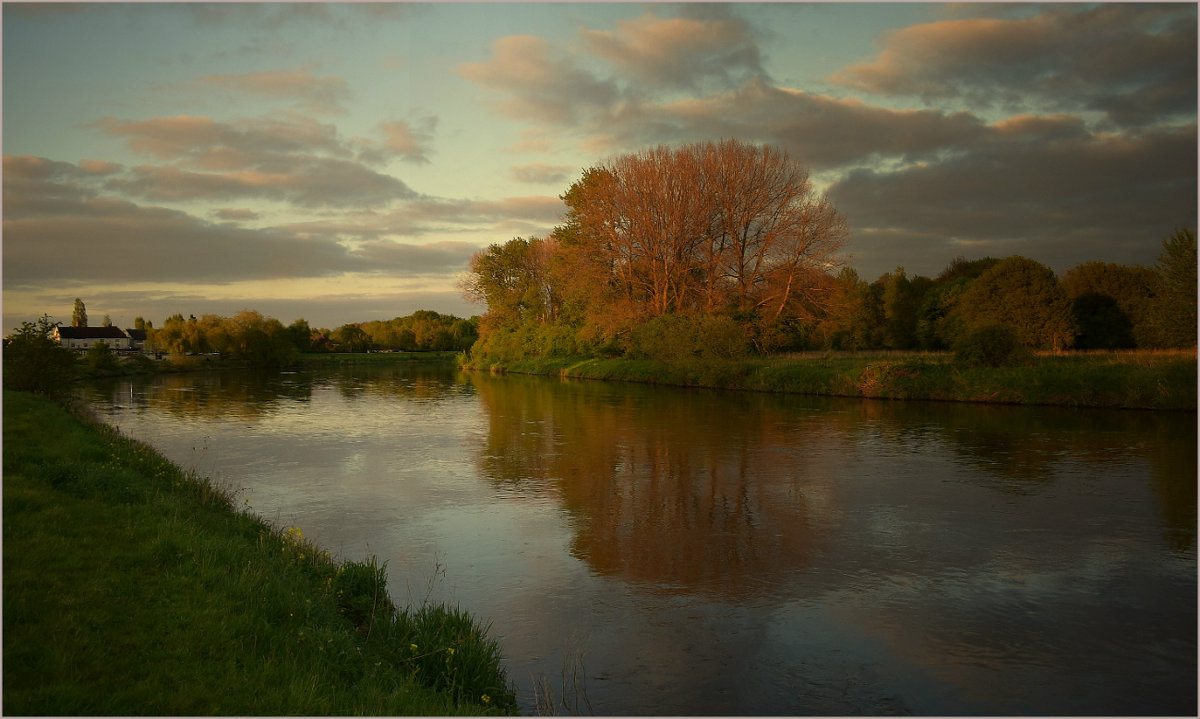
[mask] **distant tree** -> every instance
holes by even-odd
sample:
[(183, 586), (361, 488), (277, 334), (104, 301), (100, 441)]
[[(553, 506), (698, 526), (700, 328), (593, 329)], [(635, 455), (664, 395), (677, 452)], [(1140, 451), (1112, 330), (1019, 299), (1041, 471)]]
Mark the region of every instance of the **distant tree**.
[(1163, 241), (1163, 249), (1157, 260), (1155, 268), (1160, 280), (1160, 290), (1155, 303), (1155, 315), (1158, 319), (1161, 344), (1170, 347), (1195, 347), (1197, 343), (1197, 247), (1195, 234), (1190, 228), (1180, 228)]
[(1075, 297), (1072, 301), (1072, 313), (1077, 329), (1073, 346), (1078, 349), (1116, 349), (1131, 348), (1135, 346), (1133, 324), (1128, 315), (1112, 296), (1096, 292), (1086, 292)]
[(932, 281), (927, 278), (918, 276), (911, 280), (907, 277), (903, 267), (897, 267), (894, 272), (883, 275), (876, 281), (874, 291), (881, 298), (882, 308), (882, 338), (884, 346), (893, 349), (908, 349), (916, 347), (918, 343), (916, 331), (919, 318), (919, 310), (925, 294), (932, 285)]
[(1036, 261), (1020, 256), (1012, 256), (997, 263), (973, 281), (958, 304), (958, 311), (966, 322), (968, 329), (996, 323), (1003, 323), (1015, 329), (1020, 342), (1027, 347), (1060, 350), (1070, 345), (1076, 333), (1071, 314), (1070, 302), (1052, 270)]
[(948, 281), (937, 282), (925, 292), (921, 303), (917, 310), (917, 317), (914, 331), (919, 347), (928, 350), (943, 350), (951, 348), (962, 334), (962, 318), (957, 310), (960, 301), (974, 279), (966, 275), (959, 275)]
[(972, 280), (977, 278), (1000, 261), (996, 258), (987, 257), (970, 261), (961, 256), (952, 260), (949, 264), (935, 279), (935, 283), (939, 284), (948, 283), (961, 278)]
[(450, 330), (454, 341), (454, 349), (463, 350), (469, 349), (474, 343), (478, 337), (478, 328), (477, 321), (473, 321), (466, 319), (457, 319), (452, 325)]
[(846, 267), (839, 271), (825, 317), (821, 323), (826, 345), (832, 350), (857, 350), (881, 347), (883, 340), (883, 311), (880, 285), (873, 286), (860, 279), (854, 269)]
[(1075, 346), (1081, 348), (1116, 348), (1138, 346), (1153, 346), (1157, 343), (1153, 304), (1159, 282), (1154, 271), (1145, 267), (1095, 261), (1083, 263), (1068, 270), (1061, 278), (1061, 283), (1072, 303), (1072, 311), (1079, 330)]
[(49, 396), (60, 396), (65, 394), (74, 373), (75, 361), (74, 353), (53, 340), (54, 329), (62, 324), (52, 320), (49, 315), (44, 315), (35, 322), (23, 322), (7, 340), (3, 353), (3, 383), (6, 388), (28, 391)]
[(340, 346), (341, 351), (350, 352), (365, 352), (369, 348), (370, 340), (365, 331), (357, 324), (346, 324), (336, 329), (331, 335), (331, 339)]
[(134, 318), (133, 328), (137, 330), (143, 330), (147, 329), (147, 324), (143, 317), (139, 316)]
[(102, 321), (102, 327), (111, 327), (114, 325), (109, 314), (104, 314)]
[(309, 351), (312, 347), (312, 338), (313, 332), (307, 321), (303, 318), (299, 318), (286, 327), (289, 342), (299, 351)]
[(177, 355), (183, 355), (191, 351), (185, 336), (186, 322), (181, 314), (176, 314), (166, 317), (161, 328), (148, 329), (146, 343), (148, 348), (161, 352)]
[(72, 319), (72, 327), (88, 327), (88, 319), (85, 304), (80, 298), (75, 298)]

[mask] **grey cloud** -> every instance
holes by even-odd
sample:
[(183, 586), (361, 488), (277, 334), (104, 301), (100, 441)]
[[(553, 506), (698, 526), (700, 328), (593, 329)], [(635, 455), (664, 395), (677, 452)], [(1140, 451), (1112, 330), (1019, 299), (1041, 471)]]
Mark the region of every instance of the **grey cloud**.
[(246, 208), (220, 208), (213, 212), (214, 216), (221, 220), (233, 222), (258, 219), (258, 213)]
[(543, 163), (532, 163), (513, 167), (510, 171), (512, 177), (519, 182), (535, 184), (557, 184), (565, 182), (578, 168), (571, 165), (550, 165)]
[(187, 116), (163, 117), (134, 121), (106, 117), (87, 125), (116, 137), (123, 137), (131, 149), (166, 160), (183, 161), (205, 168), (224, 169), (253, 166), (277, 155), (295, 153), (316, 154), (321, 153), (339, 157), (350, 157), (353, 151), (337, 137), (337, 127), (295, 114), (284, 114), (277, 117), (260, 119), (245, 119), (234, 122), (219, 122), (206, 116)]
[(520, 227), (538, 232), (547, 232), (562, 219), (565, 207), (557, 197), (531, 196), (489, 201), (422, 198), (406, 202), (387, 213), (367, 212), (349, 213), (335, 219), (295, 223), (279, 228), (286, 231), (325, 235), (339, 238), (371, 241), (381, 238), (401, 236), (417, 237), (436, 232), (444, 234), (486, 228)]
[(3, 159), (3, 208), (6, 215), (36, 216), (54, 213), (63, 202), (82, 202), (97, 195), (99, 191), (88, 185), (92, 175), (69, 163), (50, 160), (42, 157), (5, 155)]
[(401, 273), (406, 276), (419, 276), (455, 274), (465, 270), (471, 258), (479, 249), (476, 244), (447, 241), (418, 245), (386, 241), (373, 241), (362, 244), (354, 253), (363, 260), (365, 265), (376, 271)]
[(25, 217), (4, 216), (4, 282), (7, 288), (86, 278), (91, 281), (229, 282), (239, 280), (290, 277), (316, 277), (362, 268), (360, 263), (334, 242), (270, 230), (248, 230), (204, 222), (183, 212), (157, 207), (142, 207), (126, 201), (100, 197), (78, 203), (64, 203), (55, 216)]
[[(1158, 254), (1160, 240), (1178, 225), (1194, 226), (1197, 210), (1196, 127), (1152, 131), (1136, 138), (1066, 132), (1039, 137), (1031, 126), (1019, 133), (1012, 127), (993, 127), (987, 142), (940, 163), (912, 166), (893, 172), (861, 169), (850, 173), (829, 190), (830, 197), (851, 221), (853, 238), (851, 249), (860, 259), (895, 255), (899, 239), (910, 256), (941, 254), (948, 248), (970, 249), (978, 256), (1023, 253), (1063, 271), (1081, 255), (1105, 261), (1150, 264)], [(971, 254), (962, 251), (940, 257), (943, 265), (958, 254)]]
[(221, 173), (191, 171), (172, 166), (140, 166), (132, 168), (131, 175), (111, 179), (104, 185), (107, 190), (157, 202), (188, 201), (200, 199), (222, 200), (256, 198), (287, 202), (304, 207), (360, 207), (386, 205), (396, 200), (414, 197), (416, 193), (403, 182), (393, 177), (374, 172), (354, 162), (335, 158), (287, 155), (262, 162), (257, 168)]
[(798, 160), (817, 169), (864, 162), (883, 156), (902, 156), (913, 159), (969, 144), (983, 137), (987, 126), (972, 114), (886, 109), (855, 101), (774, 87), (755, 79), (734, 92), (654, 106), (644, 106), (617, 116), (607, 129), (627, 144), (734, 137), (745, 140), (769, 142), (786, 148)]
[(751, 78), (766, 76), (756, 43), (749, 27), (743, 20), (733, 17), (690, 16), (662, 18), (650, 13), (636, 20), (618, 21), (618, 31), (583, 30), (581, 34), (588, 48), (596, 55), (606, 60), (623, 75), (636, 81), (642, 89), (654, 88), (698, 90), (710, 83), (721, 89), (737, 85)]
[(424, 200), (413, 203), (406, 212), (419, 218), (444, 222), (464, 222), (477, 223), (519, 219), (555, 223), (561, 220), (565, 207), (558, 197), (536, 196), (506, 198), (495, 201), (463, 200)]
[(1126, 3), (1101, 3), (1097, 5), (1053, 6), (1032, 17), (999, 19), (989, 18), (956, 19), (913, 26), (889, 33), (877, 58), (842, 69), (829, 79), (841, 85), (883, 94), (915, 96), (930, 101), (959, 98), (978, 106), (1076, 108), (1083, 106), (1108, 112), (1110, 121), (1130, 127), (1162, 121), (1178, 113), (1194, 113), (1196, 104), (1196, 5)]

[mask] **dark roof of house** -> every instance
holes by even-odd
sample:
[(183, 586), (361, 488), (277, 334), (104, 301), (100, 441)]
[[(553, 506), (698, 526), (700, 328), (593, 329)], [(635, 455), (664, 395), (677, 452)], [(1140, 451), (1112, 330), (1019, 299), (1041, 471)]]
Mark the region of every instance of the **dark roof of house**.
[(129, 338), (138, 341), (145, 341), (147, 336), (147, 330), (143, 329), (126, 329), (125, 332)]
[(107, 338), (126, 338), (127, 336), (124, 331), (117, 327), (113, 326), (103, 326), (99, 327), (58, 327), (59, 336), (63, 338), (72, 339)]

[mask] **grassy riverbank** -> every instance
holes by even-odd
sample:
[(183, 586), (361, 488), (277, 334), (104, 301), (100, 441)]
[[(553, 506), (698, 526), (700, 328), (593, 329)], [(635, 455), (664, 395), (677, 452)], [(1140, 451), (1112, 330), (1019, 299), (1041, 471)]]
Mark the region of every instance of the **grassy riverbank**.
[(85, 421), (46, 399), (6, 390), (3, 397), (3, 713), (31, 715), (466, 715), (514, 713), (516, 701), (499, 662), (499, 647), (471, 617), (449, 606), (396, 609), (387, 596), (385, 571), (374, 562), (339, 562), (304, 540), (299, 530), (274, 528), (256, 516), (238, 510), (229, 494), (102, 424)]
[(1197, 410), (1197, 367), (1195, 350), (1080, 353), (1036, 356), (1010, 367), (968, 367), (955, 363), (951, 355), (903, 353), (819, 354), (738, 360), (667, 363), (648, 360), (607, 359), (534, 358), (497, 365), (464, 361), (466, 369), (711, 388), (833, 396), (1117, 408)]

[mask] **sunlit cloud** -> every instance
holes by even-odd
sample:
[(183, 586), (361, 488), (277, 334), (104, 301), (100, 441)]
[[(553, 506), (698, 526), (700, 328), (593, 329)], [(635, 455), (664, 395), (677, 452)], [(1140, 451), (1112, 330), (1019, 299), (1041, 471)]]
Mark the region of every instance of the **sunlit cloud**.
[(498, 109), (515, 118), (570, 125), (600, 109), (607, 108), (618, 99), (618, 90), (613, 82), (599, 79), (578, 65), (569, 53), (540, 37), (525, 35), (501, 37), (492, 44), (492, 57), (485, 62), (460, 64), (457, 70), (462, 77), (509, 98), (499, 100)]
[(258, 97), (286, 100), (296, 103), (300, 109), (313, 113), (342, 114), (346, 112), (342, 104), (349, 96), (348, 82), (343, 78), (329, 75), (317, 76), (307, 69), (277, 70), (237, 74), (213, 74), (200, 76), (195, 82), (233, 91), (245, 93)]
[(1107, 113), (1109, 119), (1119, 125), (1144, 125), (1180, 113), (1196, 112), (1195, 52), (1197, 35), (1194, 9), (1169, 4), (1147, 5), (1103, 3), (1092, 6), (1052, 6), (1031, 17), (956, 19), (910, 26), (888, 33), (876, 58), (840, 69), (829, 79), (838, 84), (875, 93), (916, 96), (928, 102), (958, 98), (979, 107), (1028, 107), (1031, 102), (1061, 108), (1082, 106)]
[(588, 49), (616, 69), (618, 74), (635, 82), (642, 88), (662, 88), (670, 90), (699, 90), (712, 82), (719, 88), (735, 86), (751, 78), (765, 76), (758, 48), (746, 21), (732, 17), (712, 18), (679, 17), (665, 18), (649, 13), (635, 20), (618, 21), (616, 31), (584, 29), (581, 35)]

